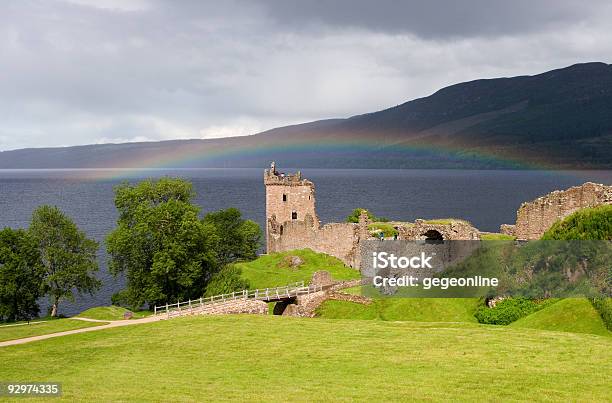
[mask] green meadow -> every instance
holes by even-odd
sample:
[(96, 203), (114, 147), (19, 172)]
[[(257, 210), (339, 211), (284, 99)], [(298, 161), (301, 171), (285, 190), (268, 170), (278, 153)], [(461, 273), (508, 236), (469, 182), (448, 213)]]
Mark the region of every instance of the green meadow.
[(371, 305), (365, 305), (351, 302), (328, 300), (319, 307), (317, 313), (320, 317), (330, 319), (374, 319), (392, 321), (446, 322), (453, 322), (476, 323), (476, 319), (473, 314), (478, 303), (477, 299), (472, 298), (458, 299), (426, 298), (388, 298), (384, 299), (375, 299)]
[[(569, 401), (610, 401), (612, 364), (612, 333), (606, 329), (599, 314), (587, 299), (562, 299), (507, 326), (480, 325), (473, 315), (482, 301), (474, 298), (455, 299), (429, 298), (388, 298), (374, 300), (369, 305), (333, 300), (324, 302), (317, 310), (317, 318), (241, 315), (184, 317), (66, 336), (1, 348), (0, 378), (15, 381), (50, 380), (62, 383), (63, 398), (70, 401), (245, 401), (362, 401), (450, 400), (455, 401), (496, 400)], [(306, 250), (262, 256), (251, 262), (239, 263), (243, 278), (248, 279), (252, 288), (272, 287), (298, 281), (308, 282), (315, 271), (327, 270), (338, 280), (358, 278), (358, 272), (344, 266), (338, 259)], [(59, 319), (28, 326), (0, 327), (0, 339), (5, 340), (101, 324), (68, 319)], [(126, 309), (112, 306), (93, 308), (81, 313), (80, 317), (102, 320), (121, 320)], [(288, 264), (290, 256), (299, 256), (303, 262), (295, 268)], [(343, 292), (360, 295), (360, 287), (353, 287)], [(134, 317), (143, 317), (146, 313), (136, 312)]]
[(68, 318), (60, 319), (39, 320), (28, 323), (24, 322), (13, 324), (4, 325), (0, 326), (0, 341), (4, 341), (29, 337), (72, 330), (76, 329), (103, 325), (104, 323), (96, 322), (98, 323), (77, 320)]
[[(80, 313), (78, 317), (90, 319), (111, 321), (116, 320), (124, 320), (124, 314), (130, 312), (128, 309), (122, 307), (116, 306), (104, 306), (102, 307), (94, 307)], [(132, 312), (132, 320), (133, 319), (143, 318), (152, 314), (152, 312), (148, 311), (139, 311), (135, 312)]]
[[(250, 287), (252, 289), (282, 286), (301, 281), (304, 281), (307, 285), (311, 279), (313, 274), (317, 271), (324, 270), (329, 272), (335, 280), (347, 280), (360, 278), (360, 274), (357, 270), (347, 267), (337, 258), (321, 253), (316, 253), (309, 249), (289, 251), (288, 252), (276, 253), (261, 256), (255, 260), (248, 262), (237, 263), (236, 266), (242, 270), (241, 276), (249, 281)], [(293, 267), (288, 264), (288, 260), (292, 255), (301, 258), (303, 263), (297, 267)]]
[(131, 400), (167, 401), (236, 400), (264, 401), (391, 400), (455, 400), (460, 401), (514, 399), (544, 400), (601, 401), (610, 399), (610, 374), (612, 370), (612, 338), (593, 335), (480, 325), (476, 324), (313, 319), (266, 316), (206, 316), (170, 320), (67, 336), (23, 345), (2, 348), (0, 378), (14, 381), (53, 380), (62, 383), (63, 397), (68, 400), (98, 401)]

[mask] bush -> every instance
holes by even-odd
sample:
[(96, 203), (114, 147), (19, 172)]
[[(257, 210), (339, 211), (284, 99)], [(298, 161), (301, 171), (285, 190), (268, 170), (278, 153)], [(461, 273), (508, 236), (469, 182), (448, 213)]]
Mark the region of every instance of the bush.
[(229, 265), (213, 275), (206, 288), (205, 296), (208, 297), (216, 295), (225, 294), (237, 291), (241, 291), (250, 287), (249, 281), (241, 277), (242, 272), (241, 269), (233, 265)]
[(392, 226), (394, 225), (383, 223), (378, 222), (369, 225), (368, 228), (371, 234), (372, 233), (378, 233), (383, 232), (384, 236), (385, 237), (389, 238), (399, 234), (399, 232)]
[(358, 223), (359, 221), (359, 217), (362, 211), (366, 211), (368, 218), (370, 222), (387, 222), (391, 221), (388, 218), (384, 217), (377, 217), (370, 212), (369, 210), (361, 208), (357, 208), (352, 211), (352, 213), (346, 218), (346, 222), (353, 223)]
[(539, 303), (533, 300), (525, 298), (507, 298), (497, 303), (494, 308), (490, 308), (482, 304), (476, 311), (474, 315), (479, 323), (488, 324), (507, 325), (521, 318), (531, 314), (541, 309), (546, 306), (549, 302), (543, 302)]
[(545, 240), (612, 240), (612, 205), (605, 205), (597, 207), (579, 210), (562, 220), (555, 223), (541, 238)]
[[(118, 306), (123, 307), (125, 308), (130, 306), (129, 299), (128, 295), (126, 290), (121, 290), (121, 291), (114, 293), (111, 297), (111, 304), (114, 306)], [(137, 309), (141, 307), (131, 307)]]
[(605, 325), (608, 330), (612, 331), (612, 298), (596, 297), (598, 298), (591, 298), (590, 301), (593, 306), (598, 312), (602, 319)]

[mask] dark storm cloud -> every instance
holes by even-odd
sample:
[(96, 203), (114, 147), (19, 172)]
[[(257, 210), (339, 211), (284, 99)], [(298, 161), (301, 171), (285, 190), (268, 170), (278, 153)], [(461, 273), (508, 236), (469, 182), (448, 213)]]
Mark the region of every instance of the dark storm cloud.
[(611, 5), (593, 1), (587, 7), (577, 2), (405, 1), (229, 0), (225, 1), (97, 0), (5, 0), (0, 3), (0, 150), (24, 147), (243, 135), (282, 125), (323, 118), (339, 117), (381, 109), (434, 91), (445, 85), (477, 78), (529, 74), (586, 61), (611, 61), (612, 49)]
[(478, 36), (507, 35), (545, 30), (551, 27), (580, 23), (589, 19), (606, 1), (591, 1), (587, 3), (569, 0), (514, 0), (510, 1), (478, 0), (342, 0), (327, 1), (319, 0), (261, 0), (260, 3), (275, 20), (287, 26), (304, 26), (320, 24), (336, 27), (350, 27), (389, 33), (409, 33), (425, 38), (467, 37)]

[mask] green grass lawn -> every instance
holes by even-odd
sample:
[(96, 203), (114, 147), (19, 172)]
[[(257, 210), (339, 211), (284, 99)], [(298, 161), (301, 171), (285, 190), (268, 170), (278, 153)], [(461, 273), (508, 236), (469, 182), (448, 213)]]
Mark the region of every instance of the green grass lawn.
[[(115, 320), (123, 320), (123, 314), (130, 311), (122, 307), (114, 306), (102, 306), (98, 307), (91, 308), (78, 314), (78, 317), (101, 320), (106, 320), (110, 321)], [(139, 311), (137, 312), (133, 312), (133, 319), (143, 318), (152, 314), (152, 312), (146, 311)]]
[(510, 235), (498, 233), (483, 233), (485, 234), (481, 234), (481, 240), (513, 240), (516, 238)]
[(68, 318), (66, 319), (57, 319), (39, 320), (34, 322), (4, 325), (0, 326), (0, 341), (4, 341), (59, 332), (76, 329), (103, 325), (106, 323), (98, 323), (86, 322)]
[(310, 319), (267, 316), (211, 316), (183, 318), (67, 336), (28, 344), (1, 348), (0, 378), (13, 381), (61, 381), (65, 400), (96, 401), (136, 400), (141, 401), (241, 401), (416, 400), (447, 400), (460, 401), (505, 400), (604, 401), (610, 399), (610, 374), (612, 370), (612, 339), (593, 335), (465, 324)]
[[(238, 263), (235, 265), (242, 270), (242, 276), (249, 281), (251, 289), (273, 287), (281, 286), (300, 281), (309, 282), (313, 273), (320, 270), (324, 270), (330, 272), (335, 280), (341, 280), (355, 279), (360, 277), (359, 271), (345, 266), (339, 259), (325, 254), (313, 252), (312, 250), (305, 249), (260, 256), (255, 261)], [(297, 268), (287, 267), (282, 260), (288, 256), (298, 256), (305, 262)]]
[(479, 299), (469, 298), (462, 299), (438, 298), (387, 298), (385, 299), (375, 299), (371, 305), (366, 305), (344, 301), (327, 301), (322, 304), (317, 311), (319, 317), (330, 319), (377, 319), (391, 321), (449, 322), (458, 322), (475, 323), (476, 319), (473, 315)]
[(561, 300), (549, 306), (526, 317), (522, 318), (508, 326), (516, 327), (542, 329), (581, 333), (587, 333), (608, 336), (612, 336), (612, 332), (608, 331), (598, 313), (587, 299), (583, 298), (571, 298)]

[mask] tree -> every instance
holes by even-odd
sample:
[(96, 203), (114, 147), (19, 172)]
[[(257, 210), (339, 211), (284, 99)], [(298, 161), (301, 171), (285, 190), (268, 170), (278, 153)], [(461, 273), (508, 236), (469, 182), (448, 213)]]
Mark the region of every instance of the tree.
[(213, 275), (206, 288), (205, 296), (208, 297), (223, 294), (227, 294), (235, 291), (239, 291), (247, 289), (250, 287), (249, 281), (241, 277), (242, 270), (234, 265), (227, 265)]
[(199, 298), (204, 294), (206, 284), (218, 267), (216, 250), (218, 239), (213, 225), (202, 221), (198, 217), (199, 208), (190, 202), (194, 195), (191, 184), (183, 179), (163, 178), (158, 180), (147, 180), (134, 185), (125, 183), (115, 188), (115, 205), (119, 212), (117, 228), (110, 233), (106, 239), (107, 249), (110, 256), (109, 267), (113, 274), (125, 273), (127, 278), (127, 287), (115, 297), (114, 301), (120, 300), (134, 308), (142, 307), (145, 303), (151, 305), (160, 304), (172, 301)]
[(543, 235), (541, 239), (546, 240), (612, 240), (612, 205), (603, 205), (596, 207), (582, 209), (555, 223)]
[(389, 220), (388, 218), (384, 217), (377, 217), (373, 215), (370, 211), (362, 208), (357, 208), (352, 211), (352, 213), (346, 218), (346, 222), (353, 223), (358, 223), (359, 221), (359, 217), (364, 210), (366, 211), (368, 218), (371, 222), (388, 222)]
[(219, 245), (217, 249), (220, 264), (223, 265), (240, 260), (251, 260), (257, 258), (257, 251), (261, 245), (262, 233), (258, 224), (253, 221), (243, 219), (239, 210), (235, 208), (228, 208), (228, 209), (210, 213), (205, 216), (204, 221), (214, 226), (219, 237)]
[(43, 290), (51, 298), (51, 316), (57, 316), (60, 302), (64, 300), (74, 301), (74, 292), (92, 294), (100, 287), (101, 283), (95, 276), (98, 266), (96, 259), (98, 245), (96, 241), (87, 238), (85, 233), (79, 229), (73, 221), (56, 207), (44, 205), (36, 209), (33, 214), (29, 231), (40, 257), (44, 273)]
[(39, 314), (39, 307), (37, 301), (41, 294), (43, 274), (39, 255), (32, 239), (25, 230), (14, 230), (10, 228), (6, 228), (0, 232), (0, 321), (6, 321), (29, 320)]

